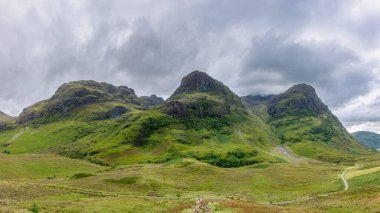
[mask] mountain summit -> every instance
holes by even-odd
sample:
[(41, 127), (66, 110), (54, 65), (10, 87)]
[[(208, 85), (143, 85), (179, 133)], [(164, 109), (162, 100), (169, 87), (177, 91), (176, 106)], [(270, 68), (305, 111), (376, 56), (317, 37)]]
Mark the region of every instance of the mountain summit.
[(116, 86), (103, 82), (98, 82), (90, 80), (84, 80), (82, 81), (77, 81), (66, 83), (59, 87), (55, 93), (51, 98), (37, 103), (23, 110), (19, 117), (19, 123), (26, 123), (41, 118), (47, 118), (53, 116), (58, 116), (60, 117), (69, 115), (74, 111), (95, 104), (99, 104), (98, 108), (102, 109), (111, 107), (115, 107), (109, 110), (103, 117), (109, 117), (108, 115), (112, 114), (111, 118), (115, 116), (115, 112), (118, 114), (128, 111), (125, 105), (132, 105), (138, 107), (143, 107), (148, 108), (151, 106), (162, 104), (163, 100), (160, 101), (158, 97), (154, 96), (138, 98), (134, 91), (134, 90), (125, 86)]
[(286, 115), (298, 115), (296, 114), (319, 115), (329, 111), (328, 107), (324, 104), (318, 96), (315, 90), (312, 86), (305, 84), (299, 84), (290, 88), (285, 92), (273, 97), (270, 101), (268, 107), (268, 112), (271, 117), (278, 117)]
[(288, 144), (293, 150), (297, 154), (321, 160), (339, 162), (348, 158), (347, 153), (359, 153), (364, 151), (364, 147), (357, 143), (347, 131), (338, 119), (327, 107), (318, 96), (315, 90), (312, 86), (304, 84), (299, 84), (290, 88), (283, 93), (274, 96), (269, 99), (267, 105), (268, 121), (282, 142)]
[(186, 116), (209, 117), (220, 117), (231, 113), (231, 109), (237, 107), (243, 107), (242, 103), (239, 97), (235, 94), (226, 86), (221, 82), (214, 79), (204, 72), (197, 71), (193, 71), (182, 79), (180, 86), (175, 91), (171, 97), (166, 101), (165, 110), (170, 115)]

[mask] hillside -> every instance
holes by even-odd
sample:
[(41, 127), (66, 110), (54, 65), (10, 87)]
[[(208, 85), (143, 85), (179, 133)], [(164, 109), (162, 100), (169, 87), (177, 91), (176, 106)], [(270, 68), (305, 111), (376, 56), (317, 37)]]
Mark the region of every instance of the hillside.
[(103, 165), (128, 164), (150, 162), (160, 163), (176, 159), (189, 157), (222, 167), (236, 167), (264, 162), (284, 162), (274, 150), (282, 143), (299, 155), (320, 160), (336, 162), (349, 161), (364, 150), (347, 132), (339, 121), (319, 98), (312, 87), (304, 84), (295, 86), (280, 95), (258, 96), (248, 96), (240, 98), (225, 85), (203, 72), (194, 71), (183, 78), (178, 88), (166, 101), (154, 95), (138, 97), (131, 88), (92, 81), (77, 81), (63, 84), (52, 97), (26, 108), (17, 119), (17, 123), (3, 127), (0, 133), (0, 151), (8, 153), (54, 153), (74, 158), (85, 159)]
[[(183, 78), (178, 88), (166, 101), (154, 95), (138, 97), (132, 88), (91, 81), (76, 81), (62, 85), (52, 97), (26, 108), (16, 120), (4, 124), (0, 131), (0, 164), (3, 168), (0, 172), (0, 185), (5, 193), (0, 194), (0, 212), (10, 212), (14, 210), (39, 209), (44, 212), (80, 212), (84, 209), (93, 212), (192, 212), (195, 198), (200, 195), (208, 207), (216, 211), (232, 212), (307, 212), (316, 210), (331, 211), (356, 207), (342, 181), (347, 180), (350, 188), (371, 192), (375, 189), (373, 196), (379, 196), (379, 187), (374, 187), (380, 166), (375, 152), (368, 156), (362, 153), (370, 153), (350, 136), (338, 120), (320, 99), (313, 88), (307, 85), (297, 85), (278, 95), (239, 97), (225, 85), (203, 72), (194, 71)], [(368, 207), (378, 208), (376, 202), (367, 202), (372, 199), (355, 191), (355, 197), (369, 203), (357, 209), (359, 213)]]
[(365, 148), (358, 144), (346, 130), (335, 115), (334, 116), (325, 104), (321, 100), (318, 96), (313, 87), (305, 84), (300, 84), (292, 87), (283, 93), (277, 95), (263, 96), (246, 96), (242, 98), (247, 106), (251, 109), (268, 123), (279, 138), (281, 142), (290, 147), (296, 154), (320, 160), (336, 162), (351, 160), (356, 155), (365, 152)]
[(351, 134), (360, 142), (360, 143), (372, 149), (380, 149), (380, 134), (375, 133), (366, 131), (358, 131)]
[(137, 97), (131, 88), (90, 81), (77, 81), (62, 85), (52, 97), (26, 108), (19, 117), (17, 126), (7, 131), (0, 132), (1, 151), (9, 153), (54, 153), (74, 158), (86, 159), (102, 165), (127, 164), (146, 162), (164, 162), (179, 158), (190, 157), (222, 167), (234, 167), (264, 162), (279, 162), (284, 161), (271, 153), (272, 149), (278, 145), (278, 139), (271, 131), (269, 126), (259, 118), (246, 110), (239, 97), (223, 84), (202, 72), (195, 71), (183, 78), (181, 84), (170, 98), (164, 104), (161, 98), (154, 96)]
[(14, 118), (0, 111), (0, 122), (3, 122), (8, 121), (14, 119)]

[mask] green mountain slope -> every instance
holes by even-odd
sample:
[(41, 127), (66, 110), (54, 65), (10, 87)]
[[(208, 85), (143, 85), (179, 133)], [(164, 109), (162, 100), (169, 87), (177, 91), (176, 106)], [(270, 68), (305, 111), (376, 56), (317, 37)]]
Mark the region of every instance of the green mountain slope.
[(268, 125), (252, 113), (248, 113), (238, 96), (220, 82), (201, 72), (197, 71), (185, 77), (176, 92), (164, 103), (157, 96), (143, 97), (137, 97), (132, 89), (125, 87), (117, 87), (109, 84), (90, 81), (78, 81), (62, 85), (50, 99), (35, 104), (25, 109), (19, 117), (17, 126), (10, 130), (0, 132), (0, 150), (7, 153), (55, 153), (71, 157), (84, 159), (101, 164), (129, 164), (141, 162), (162, 162), (185, 157), (192, 157), (205, 162), (224, 167), (233, 167), (263, 162), (278, 162), (283, 161), (270, 152), (278, 143), (278, 139), (271, 131)]
[(346, 161), (352, 158), (356, 155), (365, 152), (365, 148), (355, 141), (342, 125), (336, 116), (334, 116), (325, 104), (318, 97), (313, 87), (305, 84), (300, 84), (292, 87), (283, 93), (272, 97), (268, 102), (267, 109), (269, 119), (269, 123), (280, 139), (282, 143), (286, 143), (294, 152), (300, 155), (310, 157), (317, 159), (335, 162)]
[(351, 134), (360, 142), (360, 143), (372, 149), (380, 149), (380, 134), (375, 133), (366, 131), (358, 131)]
[(296, 85), (280, 95), (260, 96), (248, 96), (240, 98), (222, 83), (202, 72), (194, 71), (183, 78), (180, 85), (169, 99), (165, 101), (155, 95), (138, 97), (131, 88), (92, 81), (77, 81), (62, 85), (51, 98), (35, 104), (25, 109), (15, 122), (9, 123), (0, 128), (0, 152), (9, 153), (54, 153), (74, 158), (85, 159), (100, 164), (108, 165), (117, 164), (130, 164), (144, 162), (164, 162), (176, 159), (191, 157), (221, 167), (236, 167), (264, 162), (284, 162), (274, 149), (283, 142), (297, 154), (321, 160), (337, 162), (349, 160), (366, 150), (352, 138), (337, 119), (318, 97), (313, 88), (307, 85)]
[(14, 118), (0, 111), (0, 122), (10, 121), (10, 120), (14, 119)]

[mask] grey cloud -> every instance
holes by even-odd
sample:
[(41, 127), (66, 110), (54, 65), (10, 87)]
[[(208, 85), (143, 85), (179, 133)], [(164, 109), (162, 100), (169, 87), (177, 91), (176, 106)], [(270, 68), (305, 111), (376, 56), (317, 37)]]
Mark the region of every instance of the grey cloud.
[[(60, 84), (71, 80), (90, 79), (125, 85), (134, 88), (139, 95), (148, 95), (154, 93), (167, 98), (179, 83), (181, 77), (192, 70), (199, 69), (207, 72), (230, 87), (240, 95), (251, 93), (278, 93), (295, 83), (305, 82), (314, 85), (324, 100), (336, 110), (350, 101), (379, 85), (372, 70), (379, 65), (363, 59), (370, 54), (375, 55), (380, 29), (376, 12), (362, 13), (359, 20), (349, 12), (358, 5), (355, 1), (297, 0), (291, 2), (284, 0), (233, 1), (225, 0), (198, 0), (188, 1), (166, 0), (161, 1), (147, 0), (136, 1), (116, 0), (105, 1), (99, 0), (62, 1), (58, 0), (24, 1), (0, 1), (0, 7), (4, 9), (0, 15), (0, 110), (16, 115), (25, 107), (35, 102), (49, 97)], [(338, 116), (343, 119), (349, 119), (346, 111)], [(374, 106), (370, 105), (367, 110), (375, 113)], [(359, 118), (369, 119), (363, 115)]]
[(243, 86), (248, 84), (257, 85), (257, 90), (268, 91), (273, 90), (273, 85), (278, 85), (283, 89), (297, 83), (307, 83), (315, 86), (325, 100), (334, 107), (354, 97), (362, 94), (368, 91), (370, 84), (375, 77), (371, 70), (372, 64), (363, 61), (354, 51), (332, 42), (300, 41), (284, 36), (279, 36), (271, 31), (263, 36), (254, 38), (251, 46), (244, 60), (244, 66), (242, 75), (247, 77), (241, 80)]

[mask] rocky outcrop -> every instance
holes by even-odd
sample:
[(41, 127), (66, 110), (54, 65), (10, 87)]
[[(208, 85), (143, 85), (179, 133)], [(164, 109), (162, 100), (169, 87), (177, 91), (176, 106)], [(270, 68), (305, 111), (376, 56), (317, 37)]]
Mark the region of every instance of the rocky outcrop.
[(101, 114), (97, 119), (101, 119), (99, 120), (106, 119), (112, 119), (120, 116), (126, 113), (127, 112), (131, 111), (131, 110), (123, 106), (116, 106), (114, 107), (110, 110), (106, 112)]
[(205, 93), (217, 96), (221, 98), (230, 104), (242, 105), (240, 98), (235, 94), (226, 86), (221, 82), (214, 79), (207, 74), (203, 72), (197, 71), (193, 71), (182, 79), (180, 86), (179, 86), (168, 100), (174, 100), (184, 94), (199, 93)]
[(210, 117), (221, 117), (230, 113), (230, 106), (222, 102), (213, 100), (206, 97), (194, 97), (187, 101), (175, 100), (167, 102), (165, 106), (165, 112), (170, 115), (173, 115), (183, 117), (189, 117), (193, 116), (201, 118)]
[(300, 84), (292, 87), (283, 93), (272, 97), (268, 104), (268, 114), (273, 118), (279, 117), (287, 115), (309, 115), (316, 116), (329, 111), (328, 107), (323, 103), (317, 95), (313, 87), (305, 84)]
[(220, 82), (214, 79), (205, 73), (198, 71), (194, 71), (183, 78), (180, 85), (166, 102), (164, 106), (164, 112), (170, 115), (181, 116), (183, 117), (188, 116), (194, 116), (202, 118), (207, 117), (221, 117), (231, 113), (231, 108), (243, 108), (243, 105), (239, 97), (235, 94), (227, 87)]
[(0, 122), (0, 131), (3, 131), (11, 129), (11, 127), (6, 123)]

